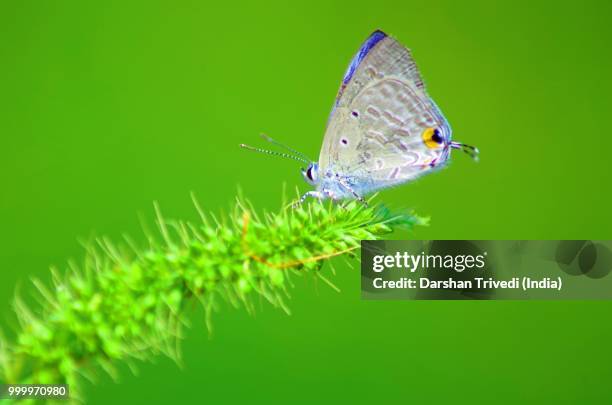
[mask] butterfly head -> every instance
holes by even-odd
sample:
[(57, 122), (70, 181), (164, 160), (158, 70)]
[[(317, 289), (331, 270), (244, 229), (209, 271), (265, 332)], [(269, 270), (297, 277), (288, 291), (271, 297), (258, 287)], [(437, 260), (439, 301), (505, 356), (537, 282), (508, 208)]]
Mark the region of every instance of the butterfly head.
[(306, 169), (302, 168), (301, 172), (304, 179), (309, 184), (314, 186), (318, 184), (319, 180), (319, 168), (318, 163), (314, 162), (311, 162)]

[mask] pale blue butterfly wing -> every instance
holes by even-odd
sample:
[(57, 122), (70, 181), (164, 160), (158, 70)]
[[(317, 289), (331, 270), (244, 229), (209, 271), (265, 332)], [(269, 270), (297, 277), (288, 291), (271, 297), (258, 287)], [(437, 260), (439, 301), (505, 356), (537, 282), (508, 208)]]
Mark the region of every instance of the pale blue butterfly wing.
[[(319, 159), (320, 172), (328, 176), (346, 179), (352, 190), (361, 195), (414, 179), (443, 165), (449, 157), (451, 131), (447, 122), (435, 104), (428, 95), (410, 51), (394, 39), (377, 30), (364, 43), (352, 61), (345, 75), (329, 119)], [(424, 133), (436, 129), (438, 143), (424, 142)], [(339, 189), (329, 184), (335, 180), (331, 179), (321, 183), (320, 188)]]

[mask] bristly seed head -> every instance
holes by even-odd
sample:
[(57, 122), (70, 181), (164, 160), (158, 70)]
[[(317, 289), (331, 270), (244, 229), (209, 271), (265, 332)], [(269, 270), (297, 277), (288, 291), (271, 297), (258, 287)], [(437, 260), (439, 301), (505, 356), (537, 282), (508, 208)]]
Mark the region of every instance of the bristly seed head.
[(286, 301), (290, 277), (309, 271), (334, 288), (330, 281), (320, 273), (321, 267), (329, 257), (354, 253), (363, 239), (377, 239), (401, 225), (413, 226), (423, 221), (414, 215), (392, 215), (380, 206), (365, 207), (354, 201), (345, 206), (316, 201), (299, 207), (259, 216), (248, 201), (239, 198), (230, 215), (219, 218), (204, 213), (193, 199), (202, 221), (196, 224), (165, 220), (157, 204), (155, 208), (160, 239), (147, 234), (148, 246), (140, 249), (130, 240), (131, 252), (104, 239), (87, 247), (83, 266), (70, 265), (63, 276), (57, 271), (53, 272), (53, 285), (48, 289), (41, 281), (34, 281), (40, 304), (32, 309), (17, 297), (14, 305), (19, 326), (15, 343), (9, 344), (0, 334), (0, 380), (10, 383), (34, 382), (51, 384), (70, 383), (71, 395), (78, 394), (80, 377), (90, 369), (101, 369), (117, 378), (116, 362), (147, 359), (160, 352), (181, 363), (178, 342), (183, 335), (183, 327), (187, 322), (185, 309), (191, 301), (200, 301), (207, 315), (207, 327), (211, 327), (211, 317), (217, 298), (222, 298), (253, 313), (252, 297), (258, 295), (289, 313)]

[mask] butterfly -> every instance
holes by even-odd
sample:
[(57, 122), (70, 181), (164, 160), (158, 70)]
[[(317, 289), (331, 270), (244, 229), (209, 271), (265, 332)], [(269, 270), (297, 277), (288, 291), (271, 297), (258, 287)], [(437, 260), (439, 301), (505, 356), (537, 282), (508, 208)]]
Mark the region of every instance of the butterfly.
[(256, 148), (242, 144), (242, 147), (260, 152), (282, 156), (307, 163), (307, 167), (302, 169), (302, 174), (306, 182), (316, 188), (301, 196), (300, 203), (309, 197), (338, 200), (356, 199), (366, 204), (364, 196), (373, 192), (408, 182), (442, 167), (449, 161), (451, 150), (460, 149), (477, 159), (478, 149), (472, 146), (453, 141), (451, 127), (440, 110), (427, 93), (425, 86), (410, 50), (382, 31), (377, 30), (368, 37), (352, 60), (344, 76), (329, 117), (318, 162), (314, 162), (301, 153), (264, 135), (264, 139), (289, 151), (285, 153)]

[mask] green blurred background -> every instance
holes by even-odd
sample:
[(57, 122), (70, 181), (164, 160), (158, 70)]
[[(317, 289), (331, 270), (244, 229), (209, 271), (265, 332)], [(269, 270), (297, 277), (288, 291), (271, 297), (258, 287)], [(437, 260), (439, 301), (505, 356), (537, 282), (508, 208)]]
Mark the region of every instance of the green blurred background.
[[(345, 68), (362, 41), (378, 27), (412, 48), (429, 90), (454, 128), (456, 139), (479, 146), (483, 156), (477, 165), (457, 152), (449, 169), (384, 193), (379, 198), (392, 206), (408, 206), (432, 218), (431, 226), (394, 237), (453, 239), (610, 239), (610, 138), (607, 119), (611, 106), (611, 3), (603, 1), (463, 1), (282, 2), (182, 1), (3, 1), (0, 5), (0, 283), (1, 325), (11, 324), (11, 304), (16, 288), (27, 292), (31, 275), (48, 280), (48, 264), (61, 265), (84, 254), (76, 239), (105, 234), (117, 240), (125, 232), (142, 241), (137, 212), (152, 217), (152, 201), (159, 200), (166, 217), (195, 219), (188, 191), (194, 190), (208, 211), (227, 208), (239, 185), (258, 208), (274, 209), (280, 205), (282, 183), (305, 190), (297, 164), (239, 150), (239, 142), (259, 143), (258, 132), (265, 132), (312, 156), (318, 156), (326, 119)], [(255, 317), (226, 306), (214, 316), (215, 331), (211, 340), (198, 313), (184, 340), (184, 369), (161, 357), (155, 364), (142, 364), (137, 377), (123, 366), (119, 384), (104, 375), (96, 385), (85, 385), (89, 403), (241, 402), (246, 403), (390, 402), (419, 403), (461, 402), (602, 403), (611, 401), (612, 302), (361, 302), (358, 271), (341, 265), (334, 280), (342, 294), (309, 279), (297, 284), (291, 301), (292, 317), (263, 304)]]

